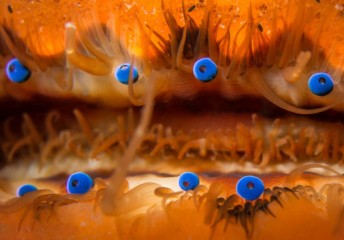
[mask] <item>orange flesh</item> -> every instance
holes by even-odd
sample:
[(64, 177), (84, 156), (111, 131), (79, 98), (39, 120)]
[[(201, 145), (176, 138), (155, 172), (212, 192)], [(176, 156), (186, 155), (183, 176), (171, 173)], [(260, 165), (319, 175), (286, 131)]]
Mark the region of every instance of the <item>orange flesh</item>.
[[(87, 0), (74, 3), (66, 0), (50, 1), (35, 2), (5, 1), (0, 2), (0, 96), (3, 101), (35, 103), (37, 97), (49, 99), (49, 103), (59, 100), (63, 106), (69, 100), (94, 104), (91, 109), (73, 110), (73, 118), (61, 112), (62, 123), (53, 122), (53, 128), (43, 127), (46, 117), (30, 113), (12, 121), (22, 121), (22, 129), (4, 127), (2, 147), (10, 143), (6, 157), (11, 156), (11, 163), (4, 167), (0, 184), (0, 239), (86, 239), (283, 239), (344, 239), (344, 189), (342, 176), (322, 176), (332, 172), (327, 169), (319, 175), (301, 173), (314, 170), (302, 167), (305, 163), (315, 162), (342, 172), (344, 153), (341, 118), (325, 120), (319, 117), (315, 120), (287, 114), (279, 120), (264, 118), (260, 110), (230, 113), (235, 107), (221, 106), (208, 111), (203, 104), (196, 111), (192, 106), (203, 102), (194, 99), (210, 97), (208, 102), (220, 95), (229, 101), (224, 104), (238, 105), (249, 96), (255, 101), (262, 91), (249, 84), (260, 76), (279, 97), (295, 107), (330, 106), (342, 96), (342, 77), (344, 47), (342, 37), (344, 27), (343, 4), (339, 1), (253, 1), (209, 1), (205, 2), (181, 1), (100, 1), (95, 3)], [(65, 181), (30, 180), (42, 189), (49, 189), (53, 194), (50, 200), (30, 201), (24, 206), (25, 199), (39, 199), (36, 193), (25, 195), (14, 208), (15, 188), (35, 177), (12, 173), (13, 168), (24, 169), (31, 160), (36, 167), (43, 162), (41, 178), (60, 173), (47, 171), (53, 164), (55, 150), (44, 156), (42, 149), (60, 137), (65, 127), (80, 140), (71, 141), (67, 158), (72, 162), (63, 173), (68, 174), (74, 171), (72, 165), (101, 176), (101, 170), (111, 171), (118, 166), (138, 123), (128, 116), (131, 111), (118, 109), (146, 103), (138, 101), (146, 92), (145, 85), (154, 83), (157, 104), (152, 119), (144, 137), (150, 143), (138, 150), (127, 179), (129, 186), (116, 195), (114, 215), (105, 215), (100, 202), (105, 198), (104, 190), (111, 185), (111, 181), (97, 183), (92, 191), (83, 197), (66, 195)], [(262, 177), (266, 188), (289, 187), (273, 201), (267, 191), (260, 199), (268, 200), (268, 210), (240, 214), (237, 219), (227, 211), (246, 204), (239, 197), (226, 210), (217, 205), (220, 198), (227, 199), (235, 194), (235, 185), (240, 176), (252, 173)], [(204, 45), (200, 44), (198, 55), (190, 58), (185, 52), (180, 63), (176, 56), (183, 32), (172, 32), (165, 19), (170, 13), (180, 29), (193, 21), (200, 27), (205, 12), (210, 12), (208, 26), (201, 28), (209, 38)], [(337, 84), (333, 95), (319, 99), (305, 91), (306, 79), (314, 71), (330, 72)], [(197, 81), (189, 71), (195, 59), (209, 55), (217, 61), (221, 74), (207, 85)], [(112, 76), (117, 64), (132, 62), (139, 67), (142, 78), (134, 87), (134, 101), (127, 86), (119, 85)], [(32, 79), (21, 85), (9, 82), (3, 70), (8, 60), (15, 56), (32, 68)], [(176, 183), (178, 174), (188, 169), (200, 173), (201, 185), (196, 190), (184, 193), (180, 191)], [(312, 57), (295, 84), (290, 84), (278, 77), (298, 66), (297, 58), (301, 52), (311, 52)], [(188, 132), (193, 127), (196, 137), (180, 144), (168, 155), (177, 136), (169, 137), (169, 133)], [(234, 142), (237, 148), (231, 152), (223, 143), (216, 145), (218, 138), (226, 136), (222, 130), (227, 128), (236, 133)], [(283, 143), (297, 135), (295, 142), (298, 160), (293, 166), (289, 162), (293, 159)], [(159, 135), (154, 132), (152, 144), (149, 132), (154, 126), (163, 125), (163, 140), (171, 140), (158, 149)], [(211, 41), (219, 41), (225, 37), (230, 25), (229, 52), (224, 41), (219, 46), (219, 51), (211, 50)], [(179, 108), (164, 109), (172, 100), (193, 105), (186, 111)], [(36, 156), (43, 156), (40, 163), (24, 156), (32, 147)], [(316, 131), (306, 142), (301, 141), (303, 128), (306, 133)], [(56, 148), (64, 150), (66, 138), (61, 138)], [(206, 152), (202, 155), (200, 139), (206, 139)], [(305, 192), (296, 185), (309, 186), (316, 191)], [(184, 19), (182, 3), (188, 11), (189, 20)], [(20, 148), (20, 140), (30, 136), (27, 144)], [(90, 168), (95, 157), (100, 170)], [(118, 42), (125, 51), (117, 55), (119, 48), (114, 47)], [(170, 175), (174, 177), (154, 176), (150, 172)], [(94, 109), (101, 106), (113, 107), (104, 111)], [(264, 141), (259, 140), (258, 131), (264, 132)], [(276, 137), (272, 136), (277, 124), (280, 128)], [(334, 108), (342, 111), (344, 106), (341, 102)], [(110, 29), (111, 36), (104, 36), (104, 29)], [(95, 148), (97, 141), (103, 143), (104, 148)], [(51, 110), (65, 108), (55, 103)], [(169, 40), (177, 36), (176, 47)], [(119, 135), (112, 135), (115, 128), (119, 128)], [(3, 125), (11, 117), (3, 116)], [(244, 161), (253, 164), (253, 168), (248, 168)], [(68, 77), (71, 72), (73, 81), (71, 86)], [(216, 153), (225, 151), (228, 158)], [(141, 114), (134, 112), (135, 117), (140, 119)], [(264, 126), (257, 131), (255, 124)], [(218, 22), (217, 33), (212, 32)], [(276, 168), (276, 162), (281, 165), (286, 167)], [(301, 171), (290, 174), (295, 168)], [(30, 125), (30, 116), (35, 124)], [(263, 66), (259, 65), (262, 56)]]
[[(207, 196), (202, 194), (202, 189), (196, 197), (190, 192), (184, 193), (185, 197), (171, 197), (171, 201), (164, 204), (162, 198), (155, 199), (154, 194), (150, 193), (151, 189), (150, 184), (141, 185), (141, 201), (146, 201), (142, 194), (146, 190), (152, 201), (157, 204), (150, 206), (148, 210), (124, 211), (115, 217), (106, 216), (97, 208), (91, 193), (88, 193), (90, 200), (64, 206), (56, 206), (56, 209), (43, 208), (35, 213), (35, 217), (23, 209), (11, 214), (1, 214), (2, 234), (2, 239), (15, 238), (35, 239), (47, 236), (57, 236), (53, 239), (61, 239), (66, 236), (71, 239), (98, 238), (106, 239), (159, 238), (170, 239), (189, 237), (201, 239), (207, 239), (211, 237), (217, 239), (225, 239), (229, 236), (235, 236), (240, 239), (245, 239), (247, 235), (242, 227), (238, 225), (234, 217), (230, 218), (223, 217), (218, 209), (212, 206), (218, 197), (228, 195), (224, 193), (233, 190), (231, 185), (218, 180), (209, 190)], [(254, 239), (265, 239), (270, 236), (278, 236), (278, 239), (289, 239), (293, 237), (300, 239), (308, 238), (315, 239), (341, 239), (342, 234), (341, 223), (331, 221), (341, 216), (337, 213), (331, 213), (323, 200), (314, 195), (301, 195), (284, 192), (280, 198), (280, 203), (276, 202), (269, 203), (269, 209), (275, 216), (262, 212), (256, 212), (253, 224), (248, 220), (247, 224), (249, 229), (254, 229), (250, 236)], [(262, 178), (268, 187), (279, 185), (278, 181), (269, 182), (269, 178)], [(332, 185), (333, 191), (337, 193), (339, 185)], [(207, 178), (201, 178), (201, 182), (207, 184)], [(326, 182), (337, 182), (333, 179), (325, 179)], [(122, 206), (130, 208), (130, 201)], [(310, 175), (306, 178), (318, 178)], [(18, 230), (18, 218), (21, 222)], [(332, 190), (327, 190), (329, 195)], [(289, 226), (287, 232), (285, 226)], [(35, 222), (39, 218), (39, 223)]]

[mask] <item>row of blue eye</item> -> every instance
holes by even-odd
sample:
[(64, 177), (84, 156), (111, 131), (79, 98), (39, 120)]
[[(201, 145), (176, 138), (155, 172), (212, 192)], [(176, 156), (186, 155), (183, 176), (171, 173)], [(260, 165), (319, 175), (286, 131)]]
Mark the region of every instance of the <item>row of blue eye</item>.
[[(333, 90), (334, 84), (332, 79), (330, 75), (323, 72), (312, 74), (312, 76), (309, 79), (308, 84), (310, 91), (314, 94), (318, 96), (324, 96), (329, 94)], [(193, 69), (193, 73), (195, 77), (202, 82), (208, 82), (212, 80), (216, 77), (218, 72), (216, 64), (209, 58), (202, 58), (195, 62)], [(8, 78), (12, 81), (16, 83), (20, 83), (24, 82), (29, 79), (31, 74), (30, 70), (20, 63), (19, 59), (13, 59), (9, 61), (6, 67), (6, 73)], [(128, 84), (131, 68), (130, 64), (126, 63), (119, 66), (115, 71), (115, 77), (120, 83), (124, 84)], [(132, 74), (134, 83), (138, 80), (139, 76), (138, 71), (135, 66), (133, 67)]]
[[(247, 200), (251, 201), (256, 199), (260, 197), (264, 190), (264, 185), (262, 181), (258, 177), (252, 176), (246, 176), (237, 181), (236, 191), (238, 195)], [(88, 174), (81, 172), (77, 172), (70, 175), (67, 181), (66, 188), (67, 192), (71, 194), (84, 194), (88, 192), (92, 188), (94, 184), (92, 178)], [(192, 172), (184, 172), (179, 176), (178, 183), (181, 189), (185, 191), (194, 190), (200, 183), (198, 175)], [(25, 184), (20, 186), (17, 190), (17, 196), (21, 197), (29, 192), (32, 192), (37, 190), (36, 186), (29, 184)]]
[[(195, 63), (193, 69), (194, 74), (196, 78), (203, 82), (208, 82), (215, 78), (217, 74), (217, 67), (215, 63), (209, 58), (202, 58)], [(6, 73), (8, 77), (12, 82), (19, 83), (26, 82), (24, 81), (28, 80), (31, 74), (30, 70), (21, 64), (19, 60), (15, 58), (8, 62), (6, 69)], [(115, 77), (120, 83), (124, 84), (128, 84), (131, 68), (131, 66), (128, 62), (117, 67), (115, 71)], [(139, 76), (137, 68), (133, 67), (132, 74), (134, 84), (138, 80)]]
[[(253, 176), (244, 176), (237, 182), (236, 189), (237, 194), (246, 200), (252, 201), (258, 199), (264, 191), (265, 188), (263, 183), (261, 179), (257, 177)], [(195, 173), (189, 172), (183, 172), (179, 177), (178, 182), (181, 189), (185, 191), (192, 190), (194, 190), (199, 184), (199, 178)]]
[[(94, 184), (92, 179), (88, 174), (81, 172), (77, 172), (70, 175), (67, 181), (66, 188), (67, 192), (71, 194), (82, 194), (86, 193), (92, 188)], [(21, 197), (22, 196), (29, 192), (37, 191), (37, 187), (33, 185), (29, 184), (25, 184), (20, 186), (17, 190), (17, 196)]]

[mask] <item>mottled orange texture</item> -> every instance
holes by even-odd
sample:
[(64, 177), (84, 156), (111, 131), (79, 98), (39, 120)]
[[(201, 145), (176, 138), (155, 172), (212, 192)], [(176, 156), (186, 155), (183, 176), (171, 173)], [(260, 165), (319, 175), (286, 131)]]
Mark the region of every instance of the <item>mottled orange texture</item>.
[[(243, 95), (257, 95), (267, 90), (259, 89), (260, 81), (265, 81), (278, 97), (291, 104), (300, 107), (307, 105), (327, 105), (331, 107), (344, 108), (339, 105), (338, 87), (330, 97), (320, 98), (308, 93), (305, 79), (315, 71), (325, 71), (331, 73), (337, 84), (341, 85), (343, 48), (341, 33), (344, 24), (340, 2), (334, 1), (267, 1), (241, 2), (239, 6), (236, 1), (209, 1), (197, 4), (192, 1), (81, 1), (75, 2), (62, 1), (1, 2), (0, 8), (2, 15), (1, 20), (2, 52), (1, 65), (5, 64), (10, 55), (14, 55), (33, 71), (31, 80), (19, 86), (8, 83), (4, 77), (4, 88), (0, 93), (3, 98), (10, 96), (20, 100), (32, 100), (36, 94), (60, 99), (68, 98), (117, 107), (124, 107), (133, 103), (129, 96), (127, 87), (117, 83), (112, 73), (120, 63), (133, 61), (138, 68), (142, 80), (133, 86), (136, 97), (144, 95), (145, 90), (144, 85), (153, 78), (157, 80), (154, 94), (161, 97), (176, 96), (190, 99), (200, 92), (214, 91), (229, 99), (235, 99)], [(192, 76), (192, 65), (199, 57), (210, 56), (219, 66), (219, 74), (215, 81), (205, 84), (200, 83)], [(270, 101), (277, 102), (273, 96)], [(295, 92), (292, 96), (289, 91)], [(45, 80), (49, 76), (50, 81)], [(283, 86), (282, 90), (277, 86)]]
[[(210, 26), (220, 24), (217, 35), (217, 39), (222, 38), (230, 24), (234, 34), (242, 28), (243, 22), (247, 25), (239, 36), (232, 36), (239, 38), (238, 45), (250, 34), (257, 36), (261, 34), (261, 42), (268, 44), (275, 40), (279, 33), (286, 31), (298, 38), (298, 31), (305, 32), (304, 36), (313, 41), (315, 45), (319, 44), (321, 49), (329, 56), (333, 65), (338, 65), (340, 57), (343, 52), (341, 33), (343, 26), (341, 5), (340, 1), (321, 1), (321, 5), (316, 1), (267, 1), (241, 2), (239, 6), (236, 1), (208, 1), (202, 4), (197, 4), (190, 0), (174, 2), (157, 0), (151, 1), (92, 1), (84, 0), (76, 2), (65, 0), (48, 0), (27, 2), (13, 1), (2, 1), (1, 6), (2, 17), (0, 20), (2, 25), (8, 27), (28, 48), (34, 56), (51, 56), (63, 54), (65, 50), (65, 23), (70, 22), (76, 23), (80, 32), (95, 31), (91, 28), (102, 26), (113, 27), (114, 32), (120, 32), (120, 37), (124, 39), (128, 45), (129, 49), (134, 48), (133, 53), (142, 57), (147, 58), (146, 54), (150, 52), (146, 41), (138, 41), (147, 38), (156, 44), (160, 41), (150, 30), (156, 32), (165, 40), (169, 39), (170, 32), (167, 24), (164, 20), (164, 14), (172, 14), (177, 20), (176, 24), (183, 26), (187, 18), (183, 17), (183, 3), (186, 11), (197, 5), (192, 11), (186, 12), (198, 26), (202, 20), (209, 21)], [(210, 19), (203, 19), (205, 10), (210, 12)], [(139, 36), (143, 33), (147, 36)], [(163, 11), (162, 4), (166, 12)]]

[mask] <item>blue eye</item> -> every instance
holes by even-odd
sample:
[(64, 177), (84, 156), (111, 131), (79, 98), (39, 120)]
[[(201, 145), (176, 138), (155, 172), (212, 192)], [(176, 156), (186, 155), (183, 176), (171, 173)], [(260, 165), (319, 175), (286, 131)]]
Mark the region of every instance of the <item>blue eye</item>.
[(194, 76), (199, 80), (203, 82), (208, 82), (212, 80), (216, 77), (218, 71), (217, 70), (217, 65), (209, 58), (202, 58), (195, 62), (193, 69)]
[(183, 172), (179, 177), (179, 178), (178, 182), (181, 189), (185, 191), (190, 190), (192, 190), (196, 188), (199, 184), (199, 178), (195, 173), (189, 172)]
[(10, 60), (7, 64), (6, 69), (6, 74), (9, 80), (16, 83), (22, 83), (29, 79), (29, 78), (31, 74), (30, 70), (25, 67), (25, 66), (21, 64), (19, 60), (15, 58), (15, 59)]
[(334, 84), (332, 79), (330, 75), (326, 73), (322, 72), (318, 73), (316, 73), (312, 75), (309, 79), (308, 84), (309, 88), (313, 94), (317, 95), (318, 96), (323, 96), (327, 95), (333, 90)]
[[(118, 67), (117, 68), (115, 72), (115, 76), (117, 80), (123, 84), (125, 84), (127, 85), (129, 81), (130, 70), (130, 66), (132, 66), (128, 63), (124, 64), (123, 64)], [(138, 71), (134, 66), (133, 71), (133, 80), (134, 84), (138, 79), (139, 77), (138, 72)]]
[(93, 181), (89, 175), (85, 173), (81, 172), (77, 172), (70, 175), (67, 182), (67, 192), (71, 194), (83, 194), (88, 192), (93, 186)]
[(23, 184), (25, 185), (20, 185), (22, 186), (18, 187), (17, 192), (17, 196), (20, 197), (24, 195), (29, 192), (32, 192), (37, 190), (37, 187), (33, 185), (29, 184)]
[(236, 191), (238, 195), (247, 200), (252, 201), (258, 199), (263, 192), (264, 190), (264, 185), (261, 179), (257, 177), (253, 176), (245, 176), (239, 180), (236, 186)]

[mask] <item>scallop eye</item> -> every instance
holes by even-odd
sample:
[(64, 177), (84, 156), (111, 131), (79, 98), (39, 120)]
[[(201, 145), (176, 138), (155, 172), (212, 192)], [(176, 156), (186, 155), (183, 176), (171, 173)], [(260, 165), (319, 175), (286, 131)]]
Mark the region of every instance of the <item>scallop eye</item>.
[(190, 190), (192, 190), (196, 188), (199, 184), (199, 178), (195, 173), (189, 172), (183, 172), (179, 177), (179, 178), (178, 182), (181, 189), (185, 191)]
[(330, 75), (326, 73), (320, 72), (321, 73), (316, 73), (312, 75), (309, 79), (308, 84), (309, 88), (313, 94), (317, 95), (318, 96), (324, 96), (329, 94), (333, 89), (334, 84), (332, 79)]
[(216, 77), (218, 71), (217, 69), (217, 65), (209, 58), (202, 58), (195, 62), (194, 66), (193, 67), (193, 73), (196, 78), (202, 82), (208, 82), (212, 80)]
[(83, 194), (88, 192), (93, 186), (93, 181), (89, 175), (85, 173), (81, 172), (77, 172), (70, 175), (67, 181), (67, 192), (71, 194)]
[(16, 83), (22, 83), (29, 79), (29, 78), (31, 74), (30, 70), (25, 67), (18, 59), (14, 58), (7, 63), (6, 70), (6, 74), (9, 80)]
[[(123, 64), (119, 66), (118, 66), (115, 72), (115, 76), (118, 81), (123, 84), (125, 84), (127, 85), (129, 81), (130, 70), (130, 66), (132, 66), (128, 63), (124, 64)], [(138, 79), (139, 78), (138, 71), (134, 66), (133, 69), (133, 82), (135, 83)]]
[(17, 191), (17, 195), (18, 197), (22, 197), (24, 195), (29, 192), (32, 192), (37, 190), (37, 187), (33, 185), (29, 184), (23, 184), (25, 185), (20, 185), (22, 186), (18, 187)]
[(257, 177), (253, 176), (245, 176), (239, 180), (236, 186), (236, 190), (237, 194), (246, 200), (252, 201), (258, 199), (263, 192), (264, 190), (264, 185), (261, 179)]

